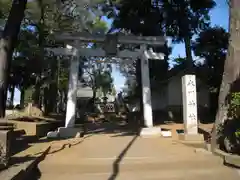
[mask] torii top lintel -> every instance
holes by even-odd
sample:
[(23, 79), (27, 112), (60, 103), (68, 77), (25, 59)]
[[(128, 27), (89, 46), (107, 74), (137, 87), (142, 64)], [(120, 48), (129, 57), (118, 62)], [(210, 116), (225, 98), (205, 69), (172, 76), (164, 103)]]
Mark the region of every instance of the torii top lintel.
[[(143, 44), (155, 46), (163, 46), (165, 43), (166, 42), (164, 37), (162, 36), (141, 36), (123, 35), (119, 35), (118, 33), (117, 38), (117, 43), (122, 44)], [(106, 37), (109, 35), (104, 35), (85, 33), (54, 33), (55, 39), (62, 41), (76, 41), (85, 42), (104, 43), (106, 39)]]

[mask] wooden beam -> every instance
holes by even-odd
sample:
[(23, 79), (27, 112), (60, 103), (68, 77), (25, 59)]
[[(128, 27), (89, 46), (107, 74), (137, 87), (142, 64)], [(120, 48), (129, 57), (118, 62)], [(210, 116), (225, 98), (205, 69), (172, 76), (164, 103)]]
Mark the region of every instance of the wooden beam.
[[(122, 35), (117, 35), (118, 39), (118, 43), (123, 44), (144, 44), (156, 46), (161, 46), (165, 44), (165, 38), (162, 36), (140, 36)], [(66, 41), (74, 41), (87, 42), (100, 43), (104, 43), (106, 38), (106, 35), (99, 35), (87, 33), (55, 33), (54, 36), (57, 39), (55, 40)]]
[[(100, 48), (96, 49), (86, 48), (80, 48), (77, 50), (80, 56), (89, 57), (107, 57), (107, 56), (104, 50)], [(123, 50), (124, 51), (119, 51), (116, 57), (117, 58), (128, 58), (135, 59), (139, 58), (141, 53), (140, 50), (135, 51)], [(76, 55), (76, 52), (73, 50), (76, 48), (71, 49), (63, 48), (46, 48), (47, 51), (52, 52), (57, 55)], [(156, 53), (151, 50), (147, 50), (145, 53), (149, 59), (161, 60), (164, 59), (164, 54), (162, 53)]]

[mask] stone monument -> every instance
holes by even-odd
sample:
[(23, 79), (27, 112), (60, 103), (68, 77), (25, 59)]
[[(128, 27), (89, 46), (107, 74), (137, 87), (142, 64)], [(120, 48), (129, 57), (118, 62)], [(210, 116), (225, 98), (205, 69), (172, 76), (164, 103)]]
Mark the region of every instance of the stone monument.
[(198, 135), (198, 126), (197, 101), (196, 82), (196, 76), (194, 75), (186, 75), (182, 77), (182, 91), (183, 109), (184, 129), (184, 134), (180, 134), (179, 138), (182, 140), (197, 141), (202, 141), (203, 139), (203, 135), (202, 137), (199, 133)]

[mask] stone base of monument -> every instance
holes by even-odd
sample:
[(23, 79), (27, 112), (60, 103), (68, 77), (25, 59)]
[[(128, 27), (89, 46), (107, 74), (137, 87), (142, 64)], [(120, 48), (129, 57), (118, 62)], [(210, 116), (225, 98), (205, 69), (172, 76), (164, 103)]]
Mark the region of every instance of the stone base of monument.
[(59, 127), (57, 131), (51, 131), (47, 133), (47, 138), (51, 139), (62, 138), (76, 138), (83, 137), (84, 135), (84, 128), (82, 127), (67, 127), (69, 128), (63, 127)]
[(0, 122), (0, 169), (3, 169), (7, 167), (11, 153), (10, 148), (11, 142), (14, 126), (13, 124), (5, 122)]
[(149, 128), (142, 128), (140, 132), (140, 136), (143, 137), (158, 137), (162, 136), (161, 129), (160, 127), (151, 127)]
[(58, 130), (58, 136), (61, 138), (69, 138), (82, 137), (84, 133), (84, 132), (83, 128), (79, 127), (65, 128), (67, 127), (60, 127)]
[(179, 134), (178, 136), (179, 140), (189, 142), (204, 142), (204, 138), (203, 134)]
[(47, 133), (47, 138), (50, 139), (54, 139), (59, 138), (59, 132), (57, 131), (51, 131)]

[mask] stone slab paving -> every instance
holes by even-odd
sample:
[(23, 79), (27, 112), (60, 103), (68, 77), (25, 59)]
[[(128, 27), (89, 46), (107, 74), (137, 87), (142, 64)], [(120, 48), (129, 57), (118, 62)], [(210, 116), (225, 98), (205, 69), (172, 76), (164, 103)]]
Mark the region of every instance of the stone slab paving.
[(198, 180), (202, 179), (207, 180), (224, 180), (228, 179), (235, 180), (239, 180), (240, 177), (238, 171), (224, 166), (221, 159), (208, 153), (203, 153), (200, 151), (195, 151), (195, 149), (176, 142), (172, 139), (156, 138), (143, 138), (135, 136), (121, 136), (121, 134), (100, 134), (96, 135), (89, 135), (82, 142), (77, 145), (54, 154), (49, 154), (39, 165), (39, 169), (41, 173), (40, 180), (65, 179), (77, 180), (81, 179), (88, 180), (115, 180), (113, 179), (122, 180), (127, 179), (132, 180), (136, 179), (143, 180), (152, 179), (183, 180)]

